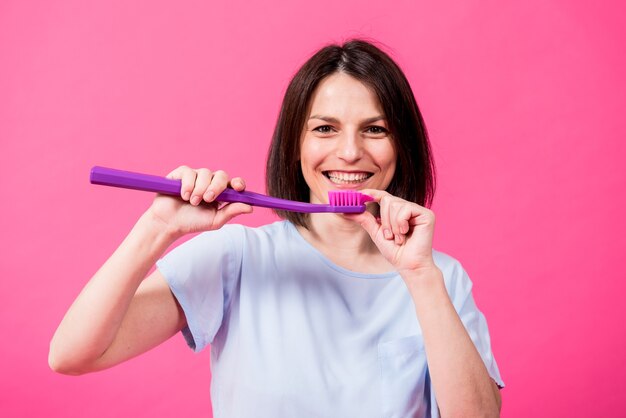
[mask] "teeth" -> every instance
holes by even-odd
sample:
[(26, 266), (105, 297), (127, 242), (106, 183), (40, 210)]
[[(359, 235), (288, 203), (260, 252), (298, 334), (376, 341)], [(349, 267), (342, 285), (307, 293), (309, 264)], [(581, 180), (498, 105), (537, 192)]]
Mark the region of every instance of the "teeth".
[(327, 177), (334, 183), (358, 183), (368, 178), (372, 175), (368, 173), (348, 173), (336, 171), (331, 171), (326, 173)]

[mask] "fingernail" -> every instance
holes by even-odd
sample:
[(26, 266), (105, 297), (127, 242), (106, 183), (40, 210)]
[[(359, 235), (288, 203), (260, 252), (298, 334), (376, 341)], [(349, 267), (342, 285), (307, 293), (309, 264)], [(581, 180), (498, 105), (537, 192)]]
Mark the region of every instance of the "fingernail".
[(183, 196), (184, 201), (185, 200), (189, 200), (191, 193), (189, 192), (185, 192)]
[(384, 229), (383, 232), (384, 236), (386, 239), (390, 239), (393, 238), (393, 235), (389, 229)]
[(205, 200), (210, 201), (212, 201), (215, 196), (215, 193), (212, 191), (207, 191), (205, 194)]
[(199, 196), (193, 196), (191, 199), (191, 203), (194, 205), (198, 205), (200, 203), (201, 199)]

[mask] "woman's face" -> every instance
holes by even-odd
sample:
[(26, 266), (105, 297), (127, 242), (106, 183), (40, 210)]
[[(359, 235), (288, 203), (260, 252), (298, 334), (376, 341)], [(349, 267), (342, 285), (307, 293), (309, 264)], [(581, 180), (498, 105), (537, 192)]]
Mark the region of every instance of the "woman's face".
[(328, 203), (328, 191), (352, 189), (357, 190), (367, 188), (385, 190), (392, 180), (396, 165), (396, 153), (384, 114), (375, 93), (357, 79), (338, 71), (322, 80), (311, 97), (310, 110), (305, 123), (300, 150), (301, 168), (305, 179), (310, 189), (310, 203)]

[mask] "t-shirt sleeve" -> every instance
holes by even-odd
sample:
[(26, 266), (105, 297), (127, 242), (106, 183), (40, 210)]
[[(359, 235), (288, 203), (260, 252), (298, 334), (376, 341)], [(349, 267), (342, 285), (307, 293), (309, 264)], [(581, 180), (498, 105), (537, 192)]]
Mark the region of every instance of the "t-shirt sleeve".
[(224, 313), (228, 308), (232, 293), (240, 277), (242, 252), (242, 229), (234, 225), (227, 225), (218, 230), (203, 233), (177, 247), (157, 262), (157, 267), (168, 283), (171, 290), (184, 312), (187, 324), (182, 332), (188, 344), (194, 351), (198, 352), (211, 343), (222, 323)]
[(472, 283), (468, 275), (458, 261), (455, 260), (444, 272), (445, 281), (453, 304), (458, 314), (483, 361), (490, 376), (501, 389), (505, 386), (491, 348), (491, 341), (486, 319), (476, 305), (475, 301), (472, 294)]

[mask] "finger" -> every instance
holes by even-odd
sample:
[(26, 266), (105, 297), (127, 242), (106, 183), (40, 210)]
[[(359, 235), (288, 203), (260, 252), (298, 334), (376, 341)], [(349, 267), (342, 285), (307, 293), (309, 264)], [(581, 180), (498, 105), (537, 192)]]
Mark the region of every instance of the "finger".
[(405, 202), (398, 210), (393, 222), (395, 223), (401, 239), (396, 239), (397, 245), (401, 245), (406, 241), (407, 235), (411, 232), (411, 227), (417, 225), (418, 221), (417, 218), (424, 215), (424, 211), (428, 212), (428, 210), (416, 204)]
[(403, 234), (401, 231), (399, 219), (401, 210), (402, 212), (403, 202), (393, 201), (389, 203), (389, 220), (390, 226), (395, 237)]
[(230, 180), (230, 184), (233, 189), (237, 191), (241, 191), (245, 190), (246, 184), (245, 186), (245, 181), (240, 177), (234, 177), (234, 178)]
[(417, 206), (413, 204), (405, 201), (397, 201), (392, 204), (391, 220), (393, 233), (399, 235), (404, 235), (408, 234), (411, 227), (410, 223), (412, 218), (418, 215), (419, 212)]
[(401, 245), (403, 244), (405, 240), (405, 236), (401, 234), (397, 234), (395, 235), (394, 236), (394, 241), (396, 245)]
[(390, 195), (386, 195), (381, 197), (379, 201), (380, 209), (380, 219), (383, 235), (385, 239), (389, 240), (393, 239), (393, 234), (392, 229), (390, 223), (390, 206), (391, 200)]
[(182, 166), (177, 167), (171, 171), (169, 173), (166, 177), (169, 179), (174, 179), (179, 180), (183, 177), (183, 173), (188, 170), (192, 170), (192, 169), (185, 165), (180, 165)]
[(229, 203), (224, 206), (219, 210), (217, 212), (214, 219), (215, 224), (220, 227), (225, 224), (229, 221), (236, 216), (243, 214), (249, 214), (253, 212), (253, 207), (249, 205), (241, 203)]
[(193, 190), (191, 195), (190, 202), (192, 205), (196, 206), (200, 204), (214, 174), (209, 170), (205, 168), (201, 168), (196, 171), (196, 178)]
[(435, 216), (434, 212), (429, 209), (422, 207), (418, 205), (414, 205), (411, 209), (411, 216), (408, 221), (409, 227), (414, 227), (419, 225), (424, 226), (430, 226), (434, 227), (435, 221)]
[(402, 210), (403, 203), (395, 200), (393, 200), (388, 204), (389, 208), (389, 222), (393, 235), (393, 239), (396, 245), (401, 245), (405, 242), (405, 237), (401, 230), (399, 220), (400, 213)]
[(213, 173), (213, 177), (209, 186), (204, 195), (204, 200), (208, 202), (212, 201), (223, 191), (227, 188), (229, 180), (228, 174), (222, 170), (218, 170)]
[(435, 224), (435, 214), (432, 210), (424, 208), (422, 208), (420, 212), (420, 217), (421, 219), (419, 223), (425, 226), (427, 226), (431, 228), (434, 228)]
[(180, 179), (182, 175), (181, 174), (184, 168), (186, 168), (186, 166), (179, 166), (166, 175), (166, 178), (171, 179)]
[(399, 208), (395, 217), (396, 228), (399, 234), (405, 235), (409, 233), (410, 227), (410, 222), (413, 217), (417, 216), (418, 212), (414, 209), (412, 204), (408, 203)]
[(382, 190), (372, 189), (361, 189), (363, 190), (359, 190), (359, 192), (370, 196), (373, 197), (375, 202), (380, 202), (381, 199), (385, 196), (392, 196), (387, 192)]
[(181, 180), (181, 196), (183, 200), (188, 201), (194, 188), (196, 177), (196, 172), (189, 167), (183, 166), (177, 174)]

